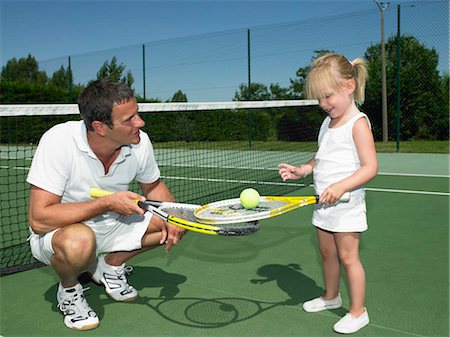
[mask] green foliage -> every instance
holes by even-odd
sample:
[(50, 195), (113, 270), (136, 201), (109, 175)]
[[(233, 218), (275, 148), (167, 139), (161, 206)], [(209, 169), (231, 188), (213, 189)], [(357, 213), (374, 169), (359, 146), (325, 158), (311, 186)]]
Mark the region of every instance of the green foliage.
[(187, 102), (188, 100), (186, 94), (185, 94), (180, 90), (178, 90), (173, 96), (170, 101), (171, 102)]
[(75, 103), (82, 87), (76, 86), (70, 90), (50, 84), (44, 85), (31, 83), (15, 82), (6, 82), (2, 81), (0, 84), (1, 88), (0, 95), (0, 102), (4, 104), (13, 103)]
[[(4, 117), (0, 117), (0, 143), (15, 144), (37, 144), (45, 131), (57, 124), (70, 120), (78, 120), (81, 118), (77, 115), (68, 115), (66, 116), (24, 116)], [(21, 132), (17, 132), (17, 130), (21, 130)]]
[(13, 58), (7, 62), (7, 64), (2, 68), (1, 77), (1, 82), (8, 82), (31, 83), (45, 85), (48, 80), (47, 74), (44, 72), (38, 70), (38, 64), (36, 60), (32, 55), (28, 55), (28, 57), (19, 59)]
[(22, 58), (18, 60), (14, 58), (8, 61), (2, 69), (0, 85), (1, 86), (0, 99), (0, 103), (75, 103), (82, 86), (73, 86), (73, 76), (70, 69), (66, 70), (63, 66), (49, 79), (46, 73), (39, 70), (38, 64), (34, 57), (30, 55), (26, 58)]
[(253, 110), (255, 111), (231, 110), (218, 110), (216, 111), (172, 112), (161, 114), (157, 113), (143, 114), (141, 116), (146, 122), (145, 131), (149, 133), (153, 142), (170, 142), (185, 141), (189, 142), (234, 141), (241, 141), (250, 139), (263, 141), (268, 140), (270, 134), (271, 116), (265, 111)]
[(131, 88), (134, 82), (134, 78), (129, 70), (125, 75), (124, 73), (126, 66), (122, 63), (118, 64), (117, 58), (114, 56), (109, 62), (105, 61), (104, 63), (97, 73), (97, 79), (101, 79), (106, 78), (113, 80), (113, 81), (125, 83)]
[[(438, 56), (436, 50), (427, 48), (415, 38), (410, 36), (402, 36), (400, 41), (401, 51), (401, 62), (397, 65), (397, 41), (395, 37), (391, 37), (386, 44), (389, 136), (389, 140), (395, 140), (397, 127), (396, 122), (397, 70), (400, 66), (401, 82), (401, 114), (400, 119), (401, 141), (424, 139), (449, 140), (449, 121), (448, 117), (449, 105), (449, 73), (442, 76), (437, 72)], [(318, 128), (324, 116), (317, 108), (306, 110), (302, 109), (279, 109), (260, 111), (217, 111), (176, 114), (157, 114), (146, 127), (151, 130), (150, 134), (158, 141), (197, 141), (244, 140), (251, 136), (253, 140), (281, 140), (286, 141), (305, 140), (315, 140)], [(45, 72), (39, 71), (38, 62), (30, 55), (22, 59), (12, 59), (2, 68), (0, 98), (0, 103), (75, 103), (82, 86), (73, 84), (73, 75), (70, 69), (62, 67), (49, 78)], [(295, 78), (291, 78), (289, 87), (283, 87), (276, 83), (266, 85), (261, 83), (241, 84), (235, 93), (234, 100), (268, 100), (305, 99), (304, 85), (309, 65), (298, 67)], [(370, 46), (364, 55), (368, 62), (369, 79), (366, 88), (366, 100), (361, 109), (369, 115), (376, 141), (382, 139), (381, 100), (381, 71), (380, 44)], [(98, 78), (108, 77), (132, 85), (135, 80), (129, 70), (125, 75), (126, 66), (113, 57), (110, 61), (106, 61), (96, 74)], [(169, 100), (173, 102), (188, 102), (186, 94), (179, 90)], [(161, 102), (157, 99), (145, 99), (136, 96), (138, 102)], [(313, 59), (330, 50), (315, 50)], [(290, 131), (294, 125), (294, 130), (302, 130), (305, 132)]]
[(62, 65), (59, 70), (54, 73), (49, 83), (50, 84), (56, 87), (63, 88), (64, 88), (70, 91), (72, 89), (73, 85), (73, 75), (71, 69), (65, 69)]
[(317, 107), (307, 107), (309, 108), (295, 109), (289, 109), (281, 118), (278, 124), (278, 139), (282, 141), (316, 141), (319, 129), (326, 114)]
[[(445, 86), (445, 76), (443, 80), (437, 71), (438, 57), (436, 50), (427, 48), (412, 36), (402, 36), (400, 40), (401, 59), (400, 68), (400, 93), (401, 101), (400, 140), (421, 139), (448, 139), (448, 130), (449, 126), (448, 117), (449, 106), (448, 101), (448, 74), (447, 78), (447, 90)], [(375, 140), (382, 140), (381, 95), (381, 68), (380, 45), (372, 45), (366, 52), (365, 56), (368, 60), (369, 79), (366, 90), (366, 101), (362, 108), (368, 115), (372, 122)], [(386, 44), (386, 73), (388, 112), (388, 132), (390, 140), (396, 140), (396, 110), (397, 88), (397, 42), (396, 37), (391, 37)]]

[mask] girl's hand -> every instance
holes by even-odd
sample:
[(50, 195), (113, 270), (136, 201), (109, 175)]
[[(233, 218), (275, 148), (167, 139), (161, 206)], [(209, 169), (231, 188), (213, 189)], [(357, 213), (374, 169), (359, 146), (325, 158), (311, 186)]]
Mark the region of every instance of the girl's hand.
[(296, 179), (303, 178), (307, 175), (309, 174), (307, 165), (301, 165), (298, 167), (293, 166), (293, 165), (283, 163), (278, 165), (279, 170), (279, 174), (284, 182), (287, 180), (292, 179)]
[(337, 184), (332, 184), (325, 189), (320, 196), (319, 201), (319, 203), (323, 204), (330, 205), (334, 204), (339, 201), (342, 196), (346, 191), (339, 187), (339, 184), (335, 183)]

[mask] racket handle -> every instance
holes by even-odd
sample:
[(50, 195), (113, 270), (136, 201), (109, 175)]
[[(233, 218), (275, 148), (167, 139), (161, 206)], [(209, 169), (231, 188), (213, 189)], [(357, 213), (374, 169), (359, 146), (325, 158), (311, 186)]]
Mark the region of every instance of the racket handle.
[[(109, 191), (105, 190), (95, 187), (92, 187), (90, 191), (90, 196), (93, 198), (98, 198), (110, 195), (114, 193), (114, 192)], [(158, 206), (158, 202), (154, 202), (156, 207), (160, 206), (160, 201)], [(140, 200), (139, 202), (136, 198), (135, 203), (139, 205)]]
[(101, 188), (93, 187), (90, 191), (90, 196), (93, 198), (98, 198), (109, 195), (113, 194), (113, 192), (100, 189)]
[(339, 202), (349, 202), (350, 200), (350, 192), (345, 192), (341, 197), (339, 200)]

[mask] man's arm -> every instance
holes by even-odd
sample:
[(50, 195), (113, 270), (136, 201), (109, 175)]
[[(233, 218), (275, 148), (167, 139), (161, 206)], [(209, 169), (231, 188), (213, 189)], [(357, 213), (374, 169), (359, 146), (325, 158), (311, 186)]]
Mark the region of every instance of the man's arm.
[(176, 201), (174, 197), (167, 186), (162, 180), (158, 179), (158, 180), (150, 184), (140, 183), (140, 186), (142, 190), (143, 194), (146, 198), (147, 199), (154, 200), (171, 202)]
[(134, 200), (140, 196), (132, 192), (120, 192), (110, 196), (89, 201), (72, 203), (61, 203), (62, 197), (32, 185), (30, 192), (29, 221), (30, 226), (35, 233), (40, 234), (49, 232), (55, 229), (82, 222), (109, 211), (113, 211), (125, 215), (136, 213), (143, 214), (142, 209), (135, 204)]

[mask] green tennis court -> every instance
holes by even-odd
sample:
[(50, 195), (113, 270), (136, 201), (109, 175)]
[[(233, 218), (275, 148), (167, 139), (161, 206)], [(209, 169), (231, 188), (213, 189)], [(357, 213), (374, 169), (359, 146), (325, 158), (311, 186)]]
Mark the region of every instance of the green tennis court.
[[(310, 223), (312, 208), (303, 208), (262, 223), (262, 228), (256, 235), (245, 237), (212, 237), (191, 233), (168, 255), (161, 249), (137, 257), (129, 262), (135, 269), (129, 280), (140, 292), (139, 300), (132, 303), (116, 303), (107, 297), (102, 288), (85, 279), (86, 297), (101, 319), (100, 327), (92, 331), (80, 333), (67, 329), (55, 304), (57, 277), (52, 268), (44, 267), (1, 277), (1, 336), (70, 336), (84, 334), (93, 336), (333, 336), (332, 326), (348, 309), (348, 290), (344, 281), (341, 286), (345, 308), (313, 314), (304, 312), (300, 306), (305, 300), (321, 294), (323, 287), (320, 262), (314, 231)], [(369, 229), (362, 237), (361, 254), (367, 274), (367, 290), (366, 303), (371, 319), (370, 325), (358, 332), (357, 336), (449, 336), (449, 194), (448, 155), (380, 154), (380, 174), (367, 187)], [(291, 194), (312, 192), (310, 186)]]

